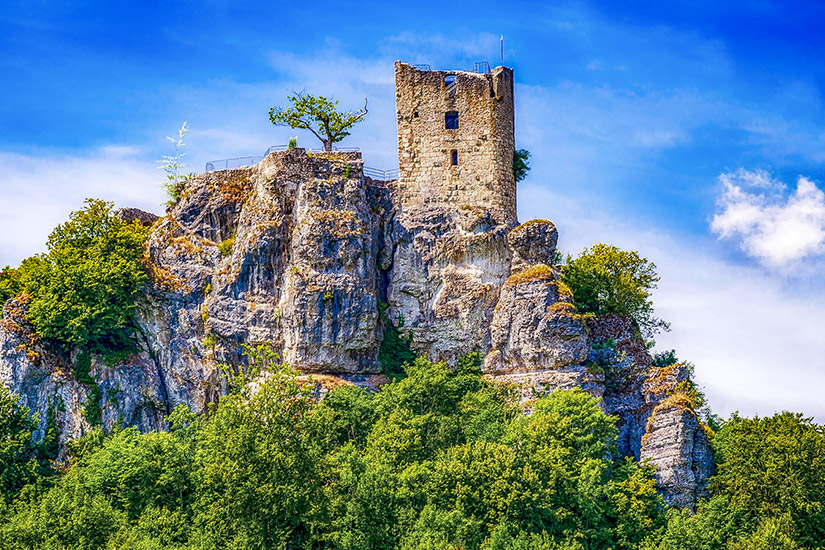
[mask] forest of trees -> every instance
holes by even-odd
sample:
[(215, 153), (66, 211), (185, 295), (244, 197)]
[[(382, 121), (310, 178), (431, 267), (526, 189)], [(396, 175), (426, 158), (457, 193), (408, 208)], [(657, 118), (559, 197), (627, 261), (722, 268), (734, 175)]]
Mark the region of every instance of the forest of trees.
[[(618, 455), (616, 418), (605, 416), (596, 399), (581, 390), (554, 392), (522, 408), (519, 388), (483, 378), (480, 354), (469, 354), (451, 366), (413, 357), (409, 342), (383, 314), (388, 336), (379, 357), (394, 380), (375, 393), (352, 385), (340, 385), (318, 401), (312, 385), (279, 361), (268, 347), (247, 348), (248, 370), (226, 369), (231, 391), (200, 416), (179, 405), (168, 418), (170, 431), (141, 433), (132, 427), (105, 433), (99, 428), (67, 444), (67, 457), (58, 460), (57, 403), (49, 404), (44, 433), (34, 436), (38, 419), (0, 385), (0, 549), (354, 549), (757, 550), (825, 549), (825, 428), (798, 414), (782, 413), (766, 418), (714, 418), (712, 443), (717, 469), (710, 482), (710, 498), (699, 503), (696, 511), (668, 508), (656, 490), (652, 468)], [(0, 270), (0, 303), (17, 296), (38, 335), (57, 352), (79, 349), (72, 373), (89, 391), (84, 415), (92, 426), (100, 423), (100, 390), (88, 371), (89, 353), (113, 353), (128, 347), (136, 296), (148, 279), (141, 259), (148, 229), (118, 220), (108, 202), (90, 200), (49, 236), (48, 253), (27, 259), (17, 268)], [(567, 261), (561, 276), (580, 312), (592, 315), (607, 313), (629, 316), (647, 338), (667, 325), (653, 316), (650, 291), (659, 279), (654, 265), (637, 254), (600, 244)], [(657, 356), (655, 361), (676, 362), (674, 352)]]
[(0, 478), (4, 484), (0, 508), (0, 549), (199, 549), (203, 548), (480, 549), (788, 549), (820, 547), (825, 539), (825, 432), (810, 420), (790, 413), (755, 419), (730, 417), (713, 439), (719, 468), (711, 483), (712, 497), (700, 504), (696, 513), (667, 508), (656, 492), (651, 469), (615, 455), (615, 419), (605, 416), (595, 399), (580, 390), (556, 392), (535, 402), (532, 415), (522, 414), (514, 388), (482, 378), (479, 354), (465, 356), (454, 366), (417, 359), (402, 376), (377, 393), (347, 385), (336, 388), (320, 401), (313, 398), (311, 384), (300, 383), (296, 372), (278, 364), (267, 369), (266, 382), (253, 393), (247, 380), (257, 373), (254, 366), (266, 364), (267, 349), (251, 349), (253, 371), (233, 379), (232, 392), (200, 418), (180, 406), (170, 415), (171, 431), (142, 434), (131, 428), (104, 435), (99, 429), (70, 445), (70, 465), (53, 470), (54, 443), (31, 443), (32, 418), (8, 392), (0, 393)]

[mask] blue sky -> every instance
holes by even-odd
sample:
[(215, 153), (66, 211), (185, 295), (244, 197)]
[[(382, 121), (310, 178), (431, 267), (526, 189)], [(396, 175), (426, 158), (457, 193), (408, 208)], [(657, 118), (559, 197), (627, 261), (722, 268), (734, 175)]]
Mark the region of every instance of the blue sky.
[(559, 225), (561, 249), (575, 253), (599, 241), (637, 250), (658, 264), (662, 279), (655, 298), (658, 314), (672, 323), (673, 331), (658, 338), (660, 349), (675, 347), (680, 356), (693, 362), (714, 406), (720, 413), (771, 414), (774, 410), (795, 409), (825, 419), (825, 403), (818, 388), (825, 387), (825, 193), (825, 111), (822, 104), (825, 79), (825, 6), (800, 2), (480, 2), (419, 2), (414, 9), (387, 2), (376, 3), (100, 2), (4, 1), (0, 13), (0, 265), (13, 264), (42, 249), (47, 234), (89, 195), (162, 213), (158, 158), (171, 152), (167, 139), (187, 120), (187, 160), (192, 171), (201, 171), (206, 160), (258, 154), (298, 133), (300, 145), (316, 146), (312, 136), (269, 124), (268, 107), (284, 104), (287, 92), (304, 90), (336, 97), (344, 108), (355, 109), (368, 97), (370, 113), (345, 144), (361, 148), (368, 166), (391, 169), (396, 163), (393, 62), (429, 63), (435, 68), (470, 68), (475, 61), (499, 62), (499, 35), (505, 35), (505, 64), (516, 68), (517, 144), (533, 152), (533, 171), (519, 189), (519, 218), (547, 217)]

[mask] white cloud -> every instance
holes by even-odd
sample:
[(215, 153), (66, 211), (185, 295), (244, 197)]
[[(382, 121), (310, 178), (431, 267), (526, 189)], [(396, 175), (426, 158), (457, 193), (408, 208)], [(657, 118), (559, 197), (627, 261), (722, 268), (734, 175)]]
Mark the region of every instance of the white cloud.
[(790, 270), (801, 260), (822, 254), (825, 250), (825, 194), (811, 180), (800, 176), (795, 189), (787, 198), (783, 192), (786, 187), (762, 171), (739, 170), (718, 177), (724, 188), (718, 202), (721, 211), (715, 215), (710, 228), (722, 238), (736, 239), (744, 252), (769, 267)]
[(122, 146), (108, 146), (84, 156), (60, 155), (45, 151), (37, 155), (25, 155), (0, 152), (0, 173), (4, 175), (0, 181), (0, 265), (16, 265), (24, 258), (38, 251), (44, 251), (47, 236), (56, 225), (65, 221), (71, 211), (80, 208), (85, 199), (91, 197), (115, 202), (116, 207), (133, 206), (158, 213), (162, 211), (163, 195), (160, 185), (163, 176), (153, 162), (141, 160), (139, 149)]
[(755, 267), (742, 266), (723, 260), (712, 239), (675, 237), (665, 229), (651, 225), (642, 227), (541, 187), (527, 184), (519, 188), (519, 219), (550, 218), (559, 227), (559, 249), (575, 253), (597, 242), (607, 242), (625, 249), (635, 250), (656, 264), (661, 278), (653, 299), (657, 315), (671, 323), (672, 331), (656, 336), (658, 350), (675, 348), (678, 356), (695, 364), (697, 381), (705, 388), (714, 411), (725, 416), (736, 410), (746, 415), (769, 415), (782, 410), (799, 411), (825, 421), (825, 406), (820, 389), (825, 386), (825, 341), (820, 333), (825, 323), (825, 295), (818, 289), (785, 284), (784, 280)]

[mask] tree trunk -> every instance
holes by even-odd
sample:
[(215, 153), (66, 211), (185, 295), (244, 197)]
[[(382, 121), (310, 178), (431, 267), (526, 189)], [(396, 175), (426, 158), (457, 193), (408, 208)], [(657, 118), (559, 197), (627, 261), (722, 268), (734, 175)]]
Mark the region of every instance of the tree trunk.
[(332, 151), (332, 143), (333, 143), (331, 139), (323, 140), (323, 142), (325, 151), (329, 152)]

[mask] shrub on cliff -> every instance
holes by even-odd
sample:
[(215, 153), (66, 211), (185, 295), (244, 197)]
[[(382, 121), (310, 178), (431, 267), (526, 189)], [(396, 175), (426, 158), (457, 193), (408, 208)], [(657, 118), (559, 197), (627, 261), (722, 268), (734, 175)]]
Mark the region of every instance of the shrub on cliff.
[(20, 404), (19, 398), (0, 384), (0, 504), (11, 502), (21, 488), (35, 477), (37, 465), (33, 458), (35, 447), (32, 441), (32, 432), (36, 424), (36, 418), (31, 416), (30, 411)]
[(20, 293), (21, 289), (20, 279), (20, 275), (16, 269), (13, 269), (9, 266), (5, 266), (0, 272), (0, 318), (3, 318), (3, 307), (7, 300), (16, 296)]
[(623, 251), (614, 246), (601, 243), (585, 250), (575, 259), (568, 255), (564, 268), (562, 278), (572, 291), (575, 304), (581, 313), (605, 314), (610, 313), (631, 317), (638, 325), (645, 336), (651, 336), (660, 330), (666, 330), (670, 327), (663, 321), (654, 317), (651, 296), (651, 291), (659, 280), (655, 264), (640, 256), (635, 251)]
[(148, 229), (136, 223), (127, 223), (114, 216), (112, 203), (89, 198), (82, 209), (71, 213), (70, 220), (54, 229), (47, 241), (48, 252), (25, 260), (19, 269), (22, 288), (32, 296), (27, 315), (40, 336), (59, 342), (64, 348), (91, 346), (100, 349), (122, 346), (126, 341), (125, 330), (132, 321), (136, 295), (148, 279), (141, 262), (144, 242), (148, 235)]

